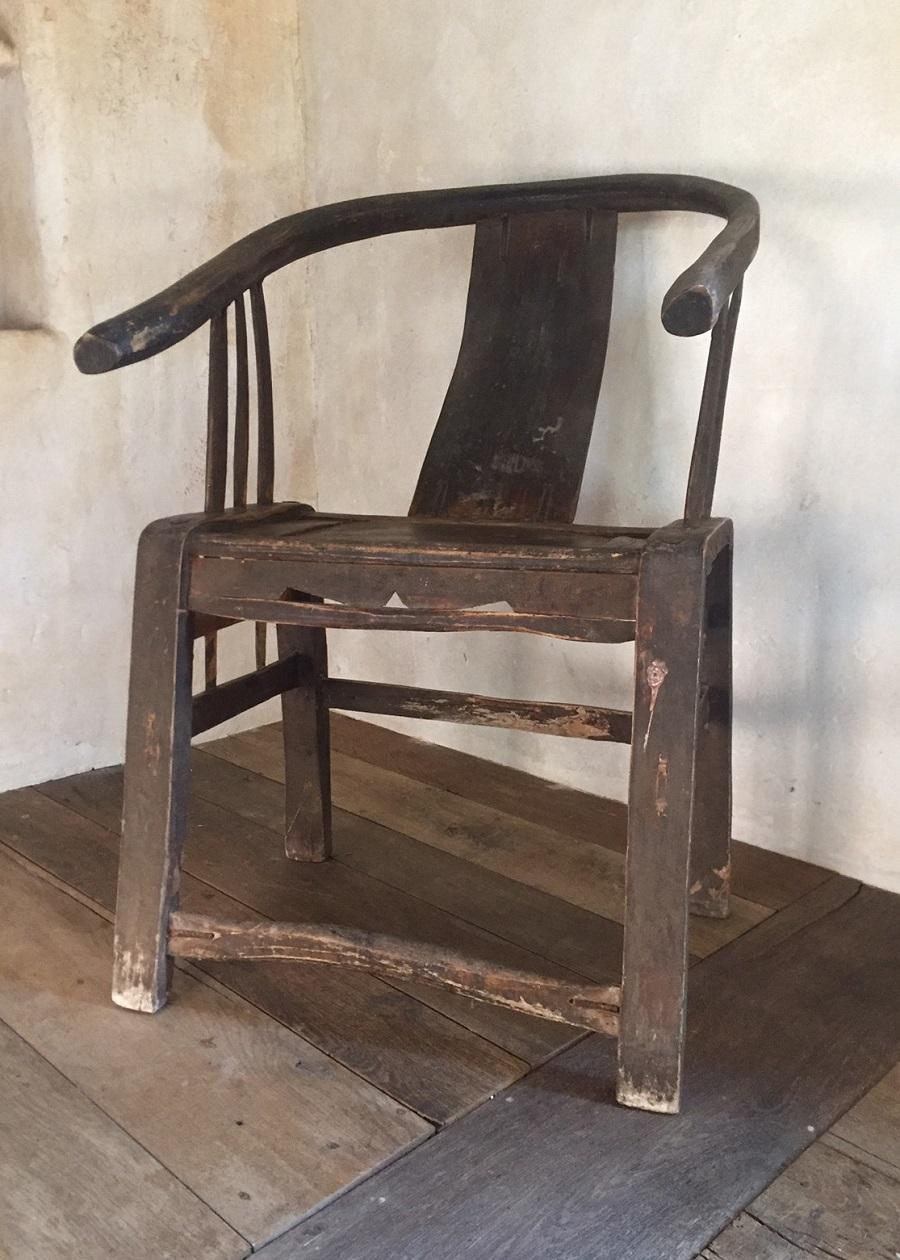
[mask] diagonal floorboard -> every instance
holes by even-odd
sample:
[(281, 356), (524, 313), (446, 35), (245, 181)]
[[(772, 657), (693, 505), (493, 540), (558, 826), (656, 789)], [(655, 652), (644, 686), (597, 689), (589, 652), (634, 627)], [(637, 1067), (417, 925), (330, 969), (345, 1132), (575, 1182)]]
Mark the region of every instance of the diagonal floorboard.
[(266, 1260), (292, 1260), (313, 1254), (319, 1260), (457, 1260), (543, 1260), (548, 1254), (574, 1260), (689, 1260), (791, 1160), (894, 1063), (900, 1049), (900, 994), (895, 983), (900, 957), (900, 900), (837, 877), (693, 971), (685, 1097), (681, 1116), (663, 1117), (612, 1107), (613, 1053), (609, 1043), (591, 1036), (426, 1144), (421, 1150), (347, 1195), (262, 1251)]
[[(444, 1124), (526, 1072), (528, 1063), (374, 976), (309, 964), (257, 964), (196, 965), (346, 1066), (427, 1118)], [(244, 828), (230, 834), (226, 819), (213, 815), (214, 831), (192, 835), (192, 839), (215, 837), (215, 854), (203, 874), (217, 886), (186, 873), (182, 883), (182, 904), (186, 910), (246, 919), (253, 910), (283, 918), (318, 911), (325, 919), (353, 911), (353, 892), (359, 893), (357, 911), (372, 905), (373, 894), (335, 881), (336, 866), (322, 873), (322, 884), (310, 870), (284, 860), (276, 837), (269, 837), (274, 880), (252, 875), (252, 839)], [(93, 820), (73, 814), (56, 800), (29, 788), (0, 796), (0, 841), (90, 898), (111, 914), (114, 905), (118, 836)], [(100, 771), (51, 785), (63, 799), (77, 789), (83, 806), (105, 816), (104, 799), (114, 800), (121, 793), (121, 772)], [(318, 892), (284, 901), (291, 884), (302, 891), (315, 882)], [(556, 1046), (576, 1040), (577, 1030), (565, 1029)], [(538, 1023), (513, 1015), (507, 1027)], [(421, 917), (407, 926), (426, 931), (430, 924)]]
[(807, 1260), (811, 1257), (839, 1257), (843, 1260), (896, 1260), (900, 1228), (900, 1068), (899, 1064), (793, 1163), (702, 1252), (702, 1260)]
[[(383, 825), (487, 870), (512, 878), (597, 915), (621, 923), (624, 915), (624, 858), (621, 852), (580, 838), (577, 834), (542, 825), (416, 780), (398, 772), (338, 753), (331, 757), (332, 791), (335, 803), (348, 812)], [(208, 746), (212, 753), (281, 782), (284, 776), (279, 724), (219, 740)], [(691, 952), (705, 957), (768, 916), (772, 909), (734, 895), (728, 919), (691, 918)]]
[(86, 1240), (94, 1241), (94, 1256), (127, 1257), (131, 1260), (197, 1260), (239, 1260), (247, 1254), (248, 1244), (71, 1083), (5, 1024), (0, 1023), (0, 1079), (3, 1083), (0, 1111), (0, 1254), (7, 1260), (66, 1260), (83, 1254)]
[(257, 1247), (321, 1203), (432, 1132), (426, 1122), (327, 1057), (320, 1050), (242, 1000), (176, 971), (174, 999), (153, 1018), (115, 1008), (109, 1000), (111, 926), (93, 911), (0, 852), (0, 1017), (230, 1226)]
[[(521, 818), (621, 853), (625, 851), (627, 812), (626, 804), (555, 783), (518, 769), (348, 717), (339, 713), (331, 714), (332, 749), (378, 767), (387, 767), (408, 777)], [(829, 871), (798, 859), (735, 840), (733, 847), (733, 887), (737, 896), (777, 910), (810, 891), (829, 877)], [(261, 739), (271, 739), (274, 728), (261, 728)]]

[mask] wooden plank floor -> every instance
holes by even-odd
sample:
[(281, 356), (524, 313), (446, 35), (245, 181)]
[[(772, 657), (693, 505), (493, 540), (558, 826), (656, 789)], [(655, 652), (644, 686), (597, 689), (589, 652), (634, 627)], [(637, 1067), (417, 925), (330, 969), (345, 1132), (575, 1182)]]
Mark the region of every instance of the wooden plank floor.
[(809, 1257), (839, 1257), (851, 1260), (895, 1260), (900, 1250), (900, 1065), (893, 1070), (775, 1180), (702, 1254), (704, 1260), (802, 1260)]
[[(122, 773), (115, 767), (0, 795), (0, 1050), (6, 1077), (36, 1084), (21, 1092), (19, 1122), (0, 1115), (0, 1168), (29, 1168), (28, 1178), (0, 1191), (0, 1255), (44, 1259), (84, 1250), (107, 1256), (242, 1256), (259, 1247), (270, 1257), (385, 1255), (531, 1255), (514, 1229), (504, 1243), (503, 1221), (474, 1244), (448, 1227), (445, 1252), (392, 1218), (382, 1251), (372, 1251), (368, 1215), (380, 1184), (412, 1187), (416, 1203), (445, 1200), (427, 1181), (454, 1134), (474, 1169), (499, 1159), (508, 1175), (504, 1142), (534, 1149), (547, 1116), (614, 1149), (616, 1126), (651, 1125), (650, 1146), (710, 1162), (694, 1148), (710, 1100), (698, 1098), (686, 1138), (671, 1118), (643, 1117), (611, 1106), (612, 1042), (419, 985), (303, 964), (181, 965), (173, 1003), (154, 1019), (121, 1011), (108, 1003), (110, 929), (116, 872)], [(192, 813), (183, 895), (185, 909), (277, 918), (317, 918), (427, 941), (547, 974), (618, 980), (621, 954), (623, 807), (348, 718), (333, 722), (336, 861), (313, 867), (286, 861), (280, 846), (283, 772), (277, 726), (208, 744), (194, 752)], [(588, 1250), (549, 1248), (561, 1256), (692, 1255), (709, 1242), (709, 1256), (744, 1260), (765, 1229), (784, 1246), (829, 1246), (808, 1229), (816, 1186), (850, 1185), (834, 1168), (864, 1168), (863, 1177), (895, 1183), (897, 1151), (883, 1131), (890, 1099), (854, 1109), (808, 1153), (807, 1217), (787, 1211), (791, 1193), (772, 1186), (712, 1244), (712, 1235), (890, 1065), (891, 1007), (858, 1062), (826, 1072), (811, 1135), (777, 1091), (757, 1107), (747, 1098), (729, 1133), (761, 1115), (776, 1116), (741, 1198), (731, 1183), (691, 1252), (604, 1251), (592, 1235)], [(795, 860), (737, 845), (735, 912), (728, 921), (697, 920), (693, 926), (695, 1034), (722, 1048), (710, 986), (740, 1007), (746, 975), (767, 951), (797, 948), (794, 936), (855, 902), (856, 884)], [(502, 1100), (544, 1098), (549, 1080), (551, 1105), (525, 1124), (509, 1122), (529, 1110)], [(56, 1136), (31, 1152), (28, 1135), (54, 1123)], [(895, 905), (889, 898), (862, 912), (875, 921)], [(466, 1177), (456, 1168), (447, 1183), (457, 1198)], [(550, 1157), (548, 1195), (562, 1174)], [(868, 987), (856, 985), (858, 1007), (872, 1001)], [(40, 1089), (53, 1106), (29, 1102)], [(82, 1170), (86, 1147), (99, 1154)], [(794, 970), (811, 966), (801, 951)]]

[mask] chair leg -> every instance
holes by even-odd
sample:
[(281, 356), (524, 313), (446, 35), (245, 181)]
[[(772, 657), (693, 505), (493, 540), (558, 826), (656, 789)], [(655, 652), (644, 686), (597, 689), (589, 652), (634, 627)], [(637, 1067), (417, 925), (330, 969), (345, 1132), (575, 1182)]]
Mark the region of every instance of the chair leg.
[(704, 651), (701, 669), (701, 720), (696, 749), (695, 794), (691, 842), (690, 911), (695, 914), (720, 918), (728, 916), (731, 875), (731, 743), (732, 721), (732, 549), (730, 544), (720, 552), (713, 563), (707, 583)]
[(113, 1000), (122, 1007), (145, 1012), (157, 1012), (167, 1001), (169, 973), (167, 942), (169, 916), (177, 901), (188, 798), (193, 647), (189, 615), (182, 606), (182, 556), (187, 528), (183, 521), (161, 521), (145, 530), (138, 547), (125, 768), (125, 790), (114, 949)]
[(285, 851), (288, 858), (304, 861), (323, 861), (331, 855), (331, 805), (329, 713), (324, 691), (327, 674), (326, 633), (324, 629), (279, 625), (277, 633), (280, 658), (295, 654), (298, 658), (298, 685), (282, 695), (282, 703), (285, 775)]
[(699, 705), (699, 663), (703, 632), (704, 564), (703, 544), (677, 545), (649, 546), (642, 562), (638, 592), (635, 696), (626, 860), (626, 898), (617, 1098), (623, 1104), (657, 1112), (677, 1112), (679, 1108), (685, 1020), (688, 928), (688, 884), (692, 802)]

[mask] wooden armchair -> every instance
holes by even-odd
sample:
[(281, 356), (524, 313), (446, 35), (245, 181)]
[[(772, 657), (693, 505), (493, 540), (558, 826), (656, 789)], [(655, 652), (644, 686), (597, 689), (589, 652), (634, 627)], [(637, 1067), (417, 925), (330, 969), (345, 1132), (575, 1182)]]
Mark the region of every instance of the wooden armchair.
[[(707, 179), (670, 175), (630, 175), (380, 196), (304, 211), (251, 234), (152, 299), (84, 333), (74, 350), (82, 372), (103, 373), (155, 355), (210, 322), (210, 361), (205, 511), (148, 525), (138, 547), (113, 998), (124, 1007), (153, 1013), (167, 1001), (167, 958), (316, 960), (444, 985), (472, 997), (619, 1037), (618, 1099), (632, 1106), (669, 1112), (678, 1110), (684, 1028), (688, 912), (724, 917), (729, 895), (732, 526), (710, 516), (728, 374), (744, 272), (758, 247), (758, 206), (749, 193)], [(277, 694), (282, 696), (286, 769), (286, 852), (291, 859), (321, 861), (330, 855), (329, 712), (331, 708), (486, 724), (588, 739), (632, 742), (622, 986), (568, 983), (495, 968), (463, 956), (328, 925), (220, 921), (178, 911), (179, 872), (186, 815), (191, 737)], [(273, 503), (272, 383), (262, 281), (289, 262), (343, 243), (393, 232), (476, 224), (471, 277), (460, 354), (407, 517), (336, 516), (294, 503)], [(662, 303), (662, 323), (678, 337), (712, 332), (683, 518), (658, 529), (573, 524), (601, 380), (609, 328), (618, 214), (654, 210), (701, 211), (727, 220), (709, 247), (673, 284)], [(595, 707), (518, 701), (328, 678), (326, 627), (444, 631), (514, 630), (596, 643), (636, 641), (634, 714)], [(257, 623), (257, 670), (217, 686), (216, 632), (242, 620)], [(247, 290), (255, 351), (258, 446), (256, 504), (248, 505), (249, 416)], [(225, 509), (229, 426), (227, 310), (233, 307), (236, 362), (233, 441), (233, 508)], [(192, 641), (206, 639), (206, 688), (192, 697)], [(266, 665), (264, 627), (277, 624), (279, 660)]]

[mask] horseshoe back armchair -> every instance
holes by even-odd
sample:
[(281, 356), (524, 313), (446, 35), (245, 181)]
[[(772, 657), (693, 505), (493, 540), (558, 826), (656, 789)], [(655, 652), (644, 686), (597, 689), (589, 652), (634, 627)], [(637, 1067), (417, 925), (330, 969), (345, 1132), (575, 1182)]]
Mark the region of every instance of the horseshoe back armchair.
[[(166, 1002), (169, 958), (317, 960), (419, 978), (477, 998), (619, 1037), (618, 1099), (627, 1105), (676, 1112), (682, 1071), (688, 912), (723, 917), (729, 895), (732, 523), (710, 516), (728, 374), (744, 272), (758, 247), (758, 206), (749, 193), (711, 180), (676, 175), (630, 175), (381, 196), (303, 211), (248, 236), (154, 298), (85, 332), (75, 347), (76, 364), (85, 373), (101, 373), (146, 359), (210, 324), (205, 511), (155, 522), (144, 531), (138, 547), (113, 998), (124, 1007), (153, 1013)], [(631, 742), (623, 975), (621, 985), (578, 984), (496, 968), (459, 954), (322, 924), (223, 921), (178, 910), (191, 737), (275, 695), (282, 696), (286, 771), (286, 852), (291, 859), (319, 862), (330, 855), (329, 712), (331, 708), (508, 726), (565, 736)], [(475, 224), (471, 277), (459, 357), (406, 518), (330, 515), (293, 502), (273, 503), (272, 379), (262, 282), (277, 268), (321, 250), (380, 234)], [(673, 284), (662, 303), (662, 324), (677, 337), (712, 333), (682, 518), (657, 529), (573, 524), (603, 370), (609, 325), (618, 215), (657, 210), (698, 211), (727, 220), (708, 248)], [(532, 703), (328, 678), (326, 628), (441, 630), (514, 630), (602, 644), (635, 640), (634, 713), (556, 703)], [(216, 633), (244, 620), (257, 623), (257, 668), (243, 677), (217, 685)], [(255, 503), (248, 503), (249, 361), (245, 293), (249, 293), (256, 378), (257, 481)], [(228, 308), (234, 328), (233, 507), (225, 507), (229, 457)], [(192, 696), (193, 641), (206, 638), (206, 686)], [(266, 664), (264, 628), (277, 625), (278, 660)]]

